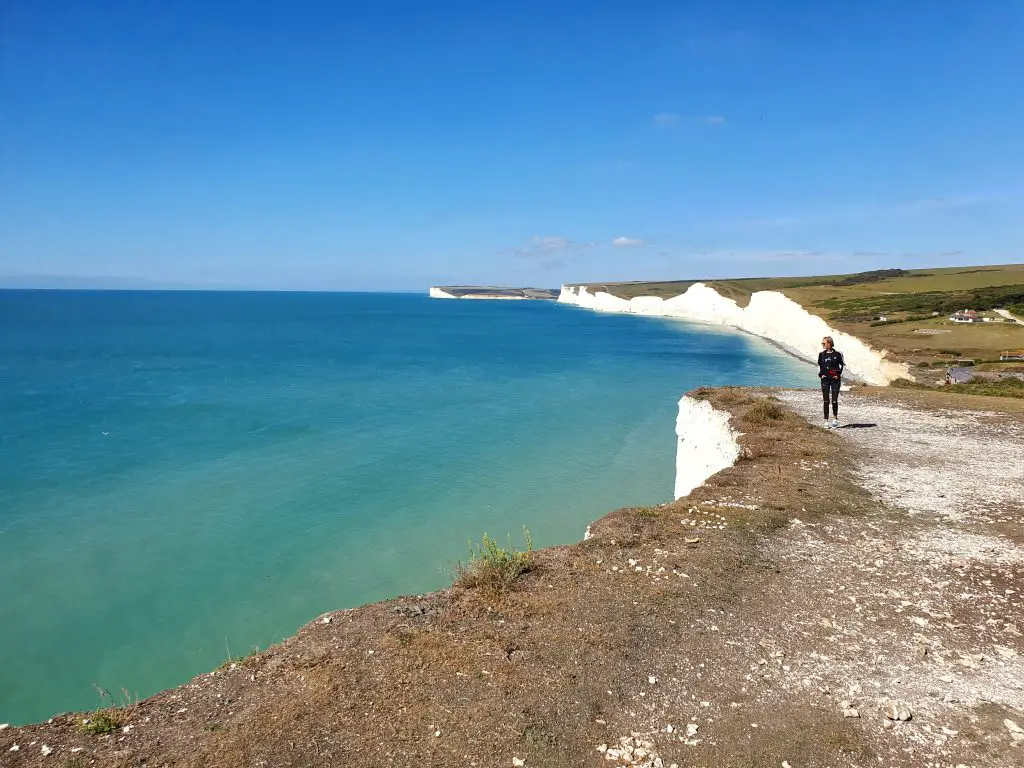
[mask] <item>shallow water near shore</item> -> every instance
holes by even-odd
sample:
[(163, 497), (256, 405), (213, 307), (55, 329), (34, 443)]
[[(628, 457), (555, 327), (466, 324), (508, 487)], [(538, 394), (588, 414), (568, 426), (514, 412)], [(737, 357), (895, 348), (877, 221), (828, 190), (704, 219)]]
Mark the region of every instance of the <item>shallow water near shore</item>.
[(673, 487), (676, 399), (699, 384), (801, 385), (813, 380), (813, 370), (759, 339), (731, 330), (653, 318), (597, 314), (548, 302), (442, 301), (414, 295), (359, 294), (0, 291), (0, 656), (0, 722), (22, 723), (102, 703), (93, 686), (146, 696), (217, 666), (227, 658), (283, 639), (321, 612), (447, 585), (453, 565), (484, 532), (521, 543), (524, 524), (538, 546), (577, 541), (590, 521), (617, 507), (667, 501)]

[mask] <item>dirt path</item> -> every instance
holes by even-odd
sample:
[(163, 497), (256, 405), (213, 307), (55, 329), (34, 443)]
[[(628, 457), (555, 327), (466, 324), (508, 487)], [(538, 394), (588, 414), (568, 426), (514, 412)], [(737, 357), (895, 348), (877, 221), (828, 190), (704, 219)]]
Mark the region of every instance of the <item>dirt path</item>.
[[(783, 596), (789, 619), (777, 629), (792, 637), (828, 625), (826, 643), (797, 651), (793, 658), (813, 687), (830, 693), (838, 710), (856, 709), (877, 753), (891, 766), (905, 754), (919, 765), (1024, 765), (1024, 743), (1014, 750), (1013, 722), (1024, 727), (1024, 660), (1021, 633), (1024, 627), (1024, 422), (1019, 415), (947, 408), (912, 407), (891, 396), (854, 395), (844, 398), (842, 413), (849, 422), (834, 434), (855, 448), (854, 475), (877, 503), (863, 519), (826, 520), (811, 526), (794, 520), (785, 534), (771, 542), (770, 549), (790, 587)], [(782, 393), (782, 399), (813, 423), (820, 421), (817, 402), (805, 393)], [(880, 712), (891, 700), (908, 706), (912, 720), (895, 724)]]
[(109, 733), (86, 733), (82, 714), (59, 715), (47, 724), (0, 730), (0, 766), (235, 768), (329, 766), (537, 767), (585, 766), (807, 768), (814, 766), (1000, 767), (1024, 764), (1024, 524), (1024, 413), (963, 409), (998, 401), (967, 397), (952, 400), (892, 391), (844, 394), (841, 416), (863, 426), (827, 432), (819, 428), (818, 393), (775, 392), (791, 412), (754, 391), (726, 389), (696, 393), (732, 414), (744, 448), (741, 460), (680, 501), (653, 508), (617, 510), (594, 523), (588, 541), (535, 553), (532, 569), (507, 594), (462, 587), (324, 615), (280, 645), (116, 713)]

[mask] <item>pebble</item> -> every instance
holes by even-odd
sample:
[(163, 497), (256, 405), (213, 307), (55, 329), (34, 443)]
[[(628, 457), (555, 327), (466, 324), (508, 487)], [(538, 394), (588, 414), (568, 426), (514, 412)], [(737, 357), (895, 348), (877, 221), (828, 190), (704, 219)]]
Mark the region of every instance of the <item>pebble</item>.
[(649, 676), (648, 678), (648, 682), (650, 685), (654, 685), (658, 682), (658, 678), (655, 676)]
[(912, 719), (912, 713), (910, 709), (906, 704), (898, 702), (889, 702), (883, 708), (883, 712), (888, 719), (894, 721), (908, 721)]
[(843, 713), (844, 717), (851, 718), (859, 718), (860, 716), (859, 711), (855, 708), (849, 707), (845, 709), (844, 708)]
[(0, 730), (4, 730), (10, 727), (11, 726), (7, 723), (3, 723), (1, 724), (0, 725)]
[(51, 754), (54, 750), (48, 745), (44, 743), (41, 747), (41, 753), (43, 756), (47, 756)]
[(525, 766), (525, 760), (517, 757), (512, 757), (512, 765), (518, 767)]
[(20, 750), (20, 746), (17, 744), (13, 744), (8, 751), (12, 752), (16, 752)]
[(1024, 730), (1015, 721), (1008, 719), (1004, 719), (1004, 725), (1010, 733), (1011, 738), (1013, 742), (1024, 742)]

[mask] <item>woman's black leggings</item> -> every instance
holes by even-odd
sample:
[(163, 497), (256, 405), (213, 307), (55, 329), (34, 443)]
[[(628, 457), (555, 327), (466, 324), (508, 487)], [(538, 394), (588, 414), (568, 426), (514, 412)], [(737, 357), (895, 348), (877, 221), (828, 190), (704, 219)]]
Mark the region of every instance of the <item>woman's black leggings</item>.
[(823, 402), (824, 418), (827, 420), (829, 416), (829, 401), (831, 392), (831, 401), (833, 418), (837, 418), (838, 414), (838, 401), (841, 379), (826, 376), (821, 378), (821, 387), (823, 398)]

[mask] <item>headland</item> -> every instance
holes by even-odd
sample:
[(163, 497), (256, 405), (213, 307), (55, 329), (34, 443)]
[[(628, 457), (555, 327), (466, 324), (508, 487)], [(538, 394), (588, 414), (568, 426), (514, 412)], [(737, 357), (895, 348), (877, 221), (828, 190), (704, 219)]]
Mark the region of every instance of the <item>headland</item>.
[(557, 300), (559, 292), (555, 289), (539, 288), (525, 288), (482, 286), (432, 286), (429, 290), (430, 298), (453, 299), (510, 300)]

